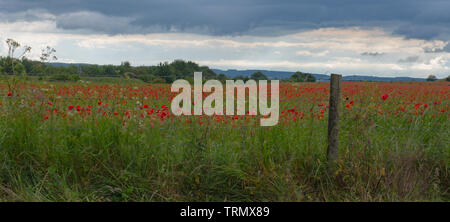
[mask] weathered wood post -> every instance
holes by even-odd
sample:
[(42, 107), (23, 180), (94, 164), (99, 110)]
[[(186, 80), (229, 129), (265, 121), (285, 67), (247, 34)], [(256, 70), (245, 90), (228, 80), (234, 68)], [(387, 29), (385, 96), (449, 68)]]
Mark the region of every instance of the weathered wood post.
[(328, 126), (328, 142), (327, 155), (328, 167), (329, 173), (334, 173), (336, 162), (338, 158), (338, 137), (339, 119), (339, 115), (341, 96), (341, 82), (342, 76), (337, 74), (331, 74), (330, 85), (329, 111)]

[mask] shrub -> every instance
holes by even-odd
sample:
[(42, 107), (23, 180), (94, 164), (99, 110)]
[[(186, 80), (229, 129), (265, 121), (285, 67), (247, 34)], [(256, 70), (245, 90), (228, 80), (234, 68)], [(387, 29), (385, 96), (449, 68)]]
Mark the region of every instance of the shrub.
[(49, 80), (52, 81), (76, 81), (80, 80), (80, 76), (75, 74), (71, 75), (61, 74), (58, 74), (50, 76)]
[(427, 78), (427, 81), (436, 81), (437, 79), (437, 77), (433, 75), (429, 75)]
[(315, 82), (316, 80), (316, 79), (313, 75), (309, 73), (295, 72), (289, 79), (290, 81), (295, 82)]
[(166, 83), (165, 79), (158, 77), (157, 77), (153, 79), (152, 82), (153, 83)]

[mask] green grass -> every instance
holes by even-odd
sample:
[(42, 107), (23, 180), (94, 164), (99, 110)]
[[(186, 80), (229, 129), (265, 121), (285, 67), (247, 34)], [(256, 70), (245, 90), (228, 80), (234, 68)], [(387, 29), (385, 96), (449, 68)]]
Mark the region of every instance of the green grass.
[(344, 108), (340, 124), (340, 156), (336, 173), (329, 175), (326, 167), (327, 119), (306, 118), (297, 124), (282, 124), (272, 127), (234, 127), (224, 124), (215, 124), (213, 119), (205, 119), (201, 126), (196, 120), (187, 125), (185, 121), (157, 122), (152, 126), (136, 118), (128, 120), (124, 127), (122, 118), (103, 118), (99, 115), (84, 119), (79, 118), (67, 119), (51, 117), (44, 122), (42, 115), (29, 110), (18, 100), (14, 102), (5, 98), (0, 110), (0, 200), (5, 201), (449, 201), (449, 173), (450, 160), (448, 115), (441, 115), (431, 119), (431, 114), (417, 117), (383, 116), (363, 109), (353, 110), (351, 115)]

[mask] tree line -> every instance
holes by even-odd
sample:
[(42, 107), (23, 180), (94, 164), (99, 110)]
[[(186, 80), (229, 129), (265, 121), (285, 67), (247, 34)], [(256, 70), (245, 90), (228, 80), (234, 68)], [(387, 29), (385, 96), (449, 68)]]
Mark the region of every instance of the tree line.
[[(201, 66), (193, 61), (176, 60), (172, 62), (162, 62), (154, 66), (131, 66), (130, 62), (126, 61), (118, 65), (75, 64), (63, 65), (56, 64), (57, 58), (55, 55), (56, 50), (49, 46), (41, 50), (41, 55), (39, 60), (31, 60), (26, 57), (31, 50), (31, 47), (22, 45), (13, 39), (7, 39), (8, 53), (6, 56), (0, 56), (0, 73), (7, 75), (32, 75), (39, 76), (39, 79), (49, 78), (51, 80), (78, 80), (81, 76), (92, 77), (112, 77), (135, 78), (151, 83), (170, 83), (178, 79), (185, 79), (193, 83), (193, 78), (194, 72), (202, 72), (204, 79), (216, 79), (223, 82), (228, 79), (241, 79), (245, 81), (249, 79), (260, 80), (265, 80), (269, 79), (266, 75), (261, 72), (256, 72), (248, 76), (239, 76), (231, 78), (222, 73), (217, 74), (207, 66)], [(312, 74), (299, 72), (295, 72), (289, 79), (282, 81), (301, 82), (315, 82), (316, 80)]]

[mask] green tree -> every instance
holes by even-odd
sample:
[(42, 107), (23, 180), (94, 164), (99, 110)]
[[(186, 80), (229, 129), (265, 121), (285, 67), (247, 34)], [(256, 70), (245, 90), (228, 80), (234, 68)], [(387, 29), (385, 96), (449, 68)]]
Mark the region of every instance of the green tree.
[(164, 79), (165, 82), (169, 83), (173, 82), (176, 78), (176, 75), (171, 68), (168, 62), (163, 62), (165, 63), (159, 63), (159, 64), (156, 68), (156, 76), (160, 78)]
[(39, 65), (34, 64), (33, 65), (29, 73), (38, 74), (42, 74), (44, 73), (44, 69), (42, 64), (37, 64)]
[(434, 75), (429, 75), (426, 80), (429, 81), (436, 81), (437, 79), (438, 78)]
[(250, 76), (250, 79), (257, 80), (266, 80), (269, 78), (261, 72), (256, 72), (254, 73)]
[(248, 76), (244, 76), (240, 75), (235, 77), (234, 76), (233, 80), (243, 80), (245, 82), (250, 79), (249, 78)]
[(125, 61), (121, 63), (121, 67), (122, 66), (126, 69), (130, 69), (131, 67), (131, 63), (129, 61)]
[(227, 79), (228, 79), (226, 75), (222, 73), (221, 73), (217, 76), (217, 80), (222, 81), (220, 82), (225, 83)]
[(120, 70), (120, 74), (122, 75), (127, 72), (130, 72), (132, 68), (131, 67), (131, 63), (129, 61), (126, 61), (122, 62), (119, 68)]
[(45, 66), (44, 70), (44, 74), (48, 75), (52, 75), (57, 74), (57, 68), (55, 66), (47, 65), (49, 66)]
[(13, 73), (12, 66), (12, 58), (10, 57), (2, 57), (0, 63), (3, 68), (3, 72), (6, 74), (8, 74)]
[(166, 83), (165, 79), (158, 77), (157, 77), (153, 79), (152, 82), (153, 83)]
[(296, 82), (315, 82), (316, 80), (316, 79), (313, 75), (309, 73), (304, 73), (296, 71), (289, 79), (289, 81)]
[(14, 74), (18, 74), (22, 75), (26, 74), (26, 69), (24, 65), (20, 62), (19, 62), (15, 64), (14, 67)]
[(21, 54), (16, 58), (15, 57), (15, 52), (19, 49), (21, 48), (21, 44), (16, 41), (12, 39), (7, 39), (6, 41), (8, 48), (8, 58), (10, 59), (11, 67), (13, 74), (17, 74), (15, 72), (15, 64), (20, 62), (18, 61), (26, 57), (24, 56), (31, 51), (31, 47), (27, 46), (24, 46), (23, 45)]
[(115, 67), (112, 65), (105, 65), (104, 68), (104, 74), (108, 76), (111, 76), (116, 74), (115, 71)]
[(215, 72), (210, 69), (208, 69), (210, 68), (206, 66), (202, 66), (201, 65), (200, 70), (202, 73), (202, 77), (205, 79), (216, 79), (217, 76)]

